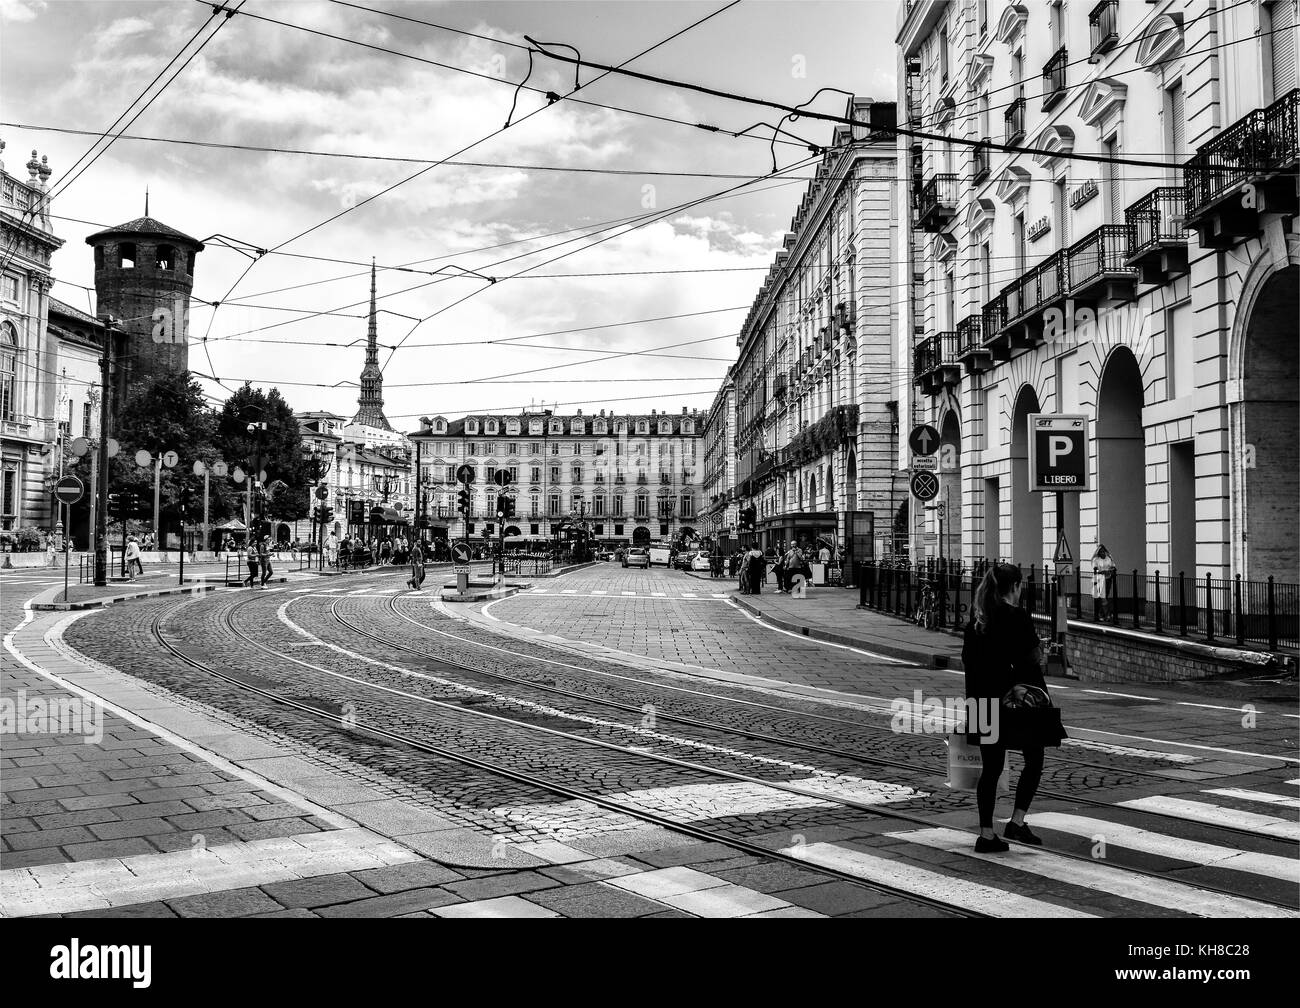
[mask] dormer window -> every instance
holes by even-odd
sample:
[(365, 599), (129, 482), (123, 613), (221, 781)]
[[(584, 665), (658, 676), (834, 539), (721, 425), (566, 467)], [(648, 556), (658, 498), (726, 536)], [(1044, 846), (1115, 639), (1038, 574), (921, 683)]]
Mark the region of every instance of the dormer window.
[(672, 434), (672, 428), (671, 421), (664, 421), (660, 421), (659, 426), (659, 434)]
[(444, 434), (446, 430), (446, 424), (444, 420), (438, 419), (435, 423), (434, 427), (435, 433)]
[(642, 434), (648, 433), (648, 421), (642, 420), (637, 422), (637, 433)]
[(550, 425), (550, 433), (555, 434), (563, 434), (563, 429), (562, 422), (558, 419), (552, 421)]
[(494, 435), (498, 433), (498, 422), (494, 419), (489, 419), (486, 423), (486, 433)]
[(693, 421), (686, 420), (682, 422), (682, 433), (687, 434), (694, 434)]
[(585, 426), (583, 421), (579, 419), (576, 419), (571, 422), (570, 431), (571, 434), (585, 434)]
[(466, 433), (471, 434), (478, 434), (478, 421), (471, 419), (466, 421)]
[(605, 420), (601, 419), (593, 422), (593, 433), (597, 435), (603, 435), (607, 433), (607, 425)]
[(627, 431), (627, 426), (625, 421), (617, 421), (616, 424), (616, 434), (625, 434)]
[(506, 426), (507, 434), (514, 435), (518, 435), (520, 432), (520, 423), (518, 419), (509, 419)]

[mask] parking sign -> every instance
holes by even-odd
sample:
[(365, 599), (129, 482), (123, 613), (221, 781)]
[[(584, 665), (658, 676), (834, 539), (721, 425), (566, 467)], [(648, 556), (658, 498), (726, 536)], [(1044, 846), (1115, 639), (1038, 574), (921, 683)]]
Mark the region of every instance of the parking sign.
[(1092, 490), (1088, 447), (1088, 417), (1081, 414), (1030, 414), (1028, 418), (1029, 426), (1029, 462), (1030, 490), (1036, 492), (1076, 492)]

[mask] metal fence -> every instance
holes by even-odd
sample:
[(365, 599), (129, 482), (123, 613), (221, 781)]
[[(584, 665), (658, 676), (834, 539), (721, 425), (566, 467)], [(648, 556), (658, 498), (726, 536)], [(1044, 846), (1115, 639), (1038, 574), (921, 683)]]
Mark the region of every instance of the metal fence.
[[(1175, 575), (1116, 572), (1102, 598), (1093, 598), (1093, 577), (1078, 568), (1059, 582), (1048, 568), (1030, 566), (1024, 575), (1020, 606), (1035, 614), (1050, 618), (1056, 606), (1059, 592), (1065, 592), (1066, 611), (1070, 619), (1217, 644), (1255, 645), (1273, 649), (1300, 650), (1300, 585), (1280, 582), (1271, 577), (1264, 581)], [(984, 560), (970, 567), (931, 562), (921, 566), (873, 561), (862, 564), (859, 581), (860, 601), (869, 608), (914, 620), (922, 606), (927, 585), (932, 593), (936, 627), (963, 631), (970, 616), (972, 598), (990, 562)]]
[(535, 576), (552, 573), (553, 561), (549, 555), (535, 554), (507, 554), (502, 559), (502, 569), (504, 574), (523, 576)]

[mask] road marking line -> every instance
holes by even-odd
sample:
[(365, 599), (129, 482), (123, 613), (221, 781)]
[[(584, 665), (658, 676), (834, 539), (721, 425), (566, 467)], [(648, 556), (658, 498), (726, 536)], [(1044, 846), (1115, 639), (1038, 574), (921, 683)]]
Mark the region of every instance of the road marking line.
[(780, 852), (812, 863), (846, 872), (863, 879), (905, 889), (912, 893), (997, 917), (1062, 918), (1091, 918), (1097, 915), (1057, 904), (1035, 899), (972, 881), (968, 876), (950, 876), (915, 866), (905, 861), (883, 858), (858, 850), (820, 842), (809, 845), (785, 848)]
[(1101, 837), (1106, 845), (1195, 863), (1204, 866), (1243, 872), (1300, 884), (1300, 863), (1293, 858), (1230, 848), (1141, 829), (1134, 826), (1065, 813), (1035, 813), (1032, 826), (1088, 838)]
[(1180, 818), (1211, 825), (1224, 825), (1246, 829), (1287, 840), (1300, 840), (1300, 824), (1292, 820), (1284, 820), (1276, 817), (1224, 808), (1211, 804), (1165, 796), (1154, 796), (1117, 803), (1120, 807), (1159, 812)]
[(603, 590), (595, 590), (591, 593), (594, 595), (599, 596), (608, 595), (607, 591)]
[(1210, 891), (1180, 882), (1140, 875), (1110, 865), (1072, 859), (1047, 851), (1015, 845), (1008, 851), (997, 855), (978, 853), (973, 848), (970, 835), (954, 829), (935, 828), (885, 834), (890, 837), (1052, 879), (1059, 882), (1140, 902), (1206, 917), (1300, 918), (1300, 913), (1253, 900)]
[(627, 597), (635, 596), (638, 593), (630, 591), (622, 591), (621, 594), (622, 596)]
[[(1186, 706), (1198, 708), (1226, 711), (1236, 714), (1240, 714), (1244, 713), (1245, 704), (1241, 707), (1228, 707), (1217, 705), (1203, 704), (1188, 702), (1174, 702), (1178, 706)], [(1294, 719), (1300, 719), (1300, 715), (1268, 711), (1261, 711), (1267, 716), (1277, 716)]]
[(1295, 764), (1300, 764), (1300, 758), (1238, 750), (1212, 746), (1201, 745), (1180, 741), (1162, 739), (1074, 726), (1067, 726), (1068, 731), (1075, 731), (1098, 735), (1105, 735), (1113, 737), (1174, 746), (1201, 751), (1243, 756)]
[(1108, 691), (1093, 689), (1085, 689), (1080, 692), (1088, 694), (1126, 698), (1155, 702), (1159, 702), (1159, 698), (1137, 695)]
[(912, 667), (918, 667), (914, 662), (874, 653), (865, 650), (801, 635), (771, 625), (739, 606), (733, 600), (727, 597), (727, 604), (746, 617), (769, 631), (791, 637), (804, 642), (830, 648), (847, 651), (881, 661)]
[(1265, 803), (1295, 809), (1300, 809), (1300, 799), (1292, 797), (1250, 790), (1229, 788), (1222, 789), (1208, 789), (1203, 793), (1250, 801)]

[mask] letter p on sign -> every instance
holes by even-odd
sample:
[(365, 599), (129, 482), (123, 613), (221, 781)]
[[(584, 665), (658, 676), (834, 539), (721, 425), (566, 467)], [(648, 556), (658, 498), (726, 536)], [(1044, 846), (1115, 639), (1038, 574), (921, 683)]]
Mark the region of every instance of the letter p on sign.
[(1029, 469), (1031, 491), (1056, 493), (1085, 491), (1091, 488), (1088, 416), (1084, 415), (1031, 414), (1028, 419), (1030, 448)]
[(1060, 457), (1067, 454), (1072, 450), (1073, 444), (1071, 439), (1063, 436), (1051, 435), (1049, 439), (1049, 465), (1054, 469), (1058, 466)]

